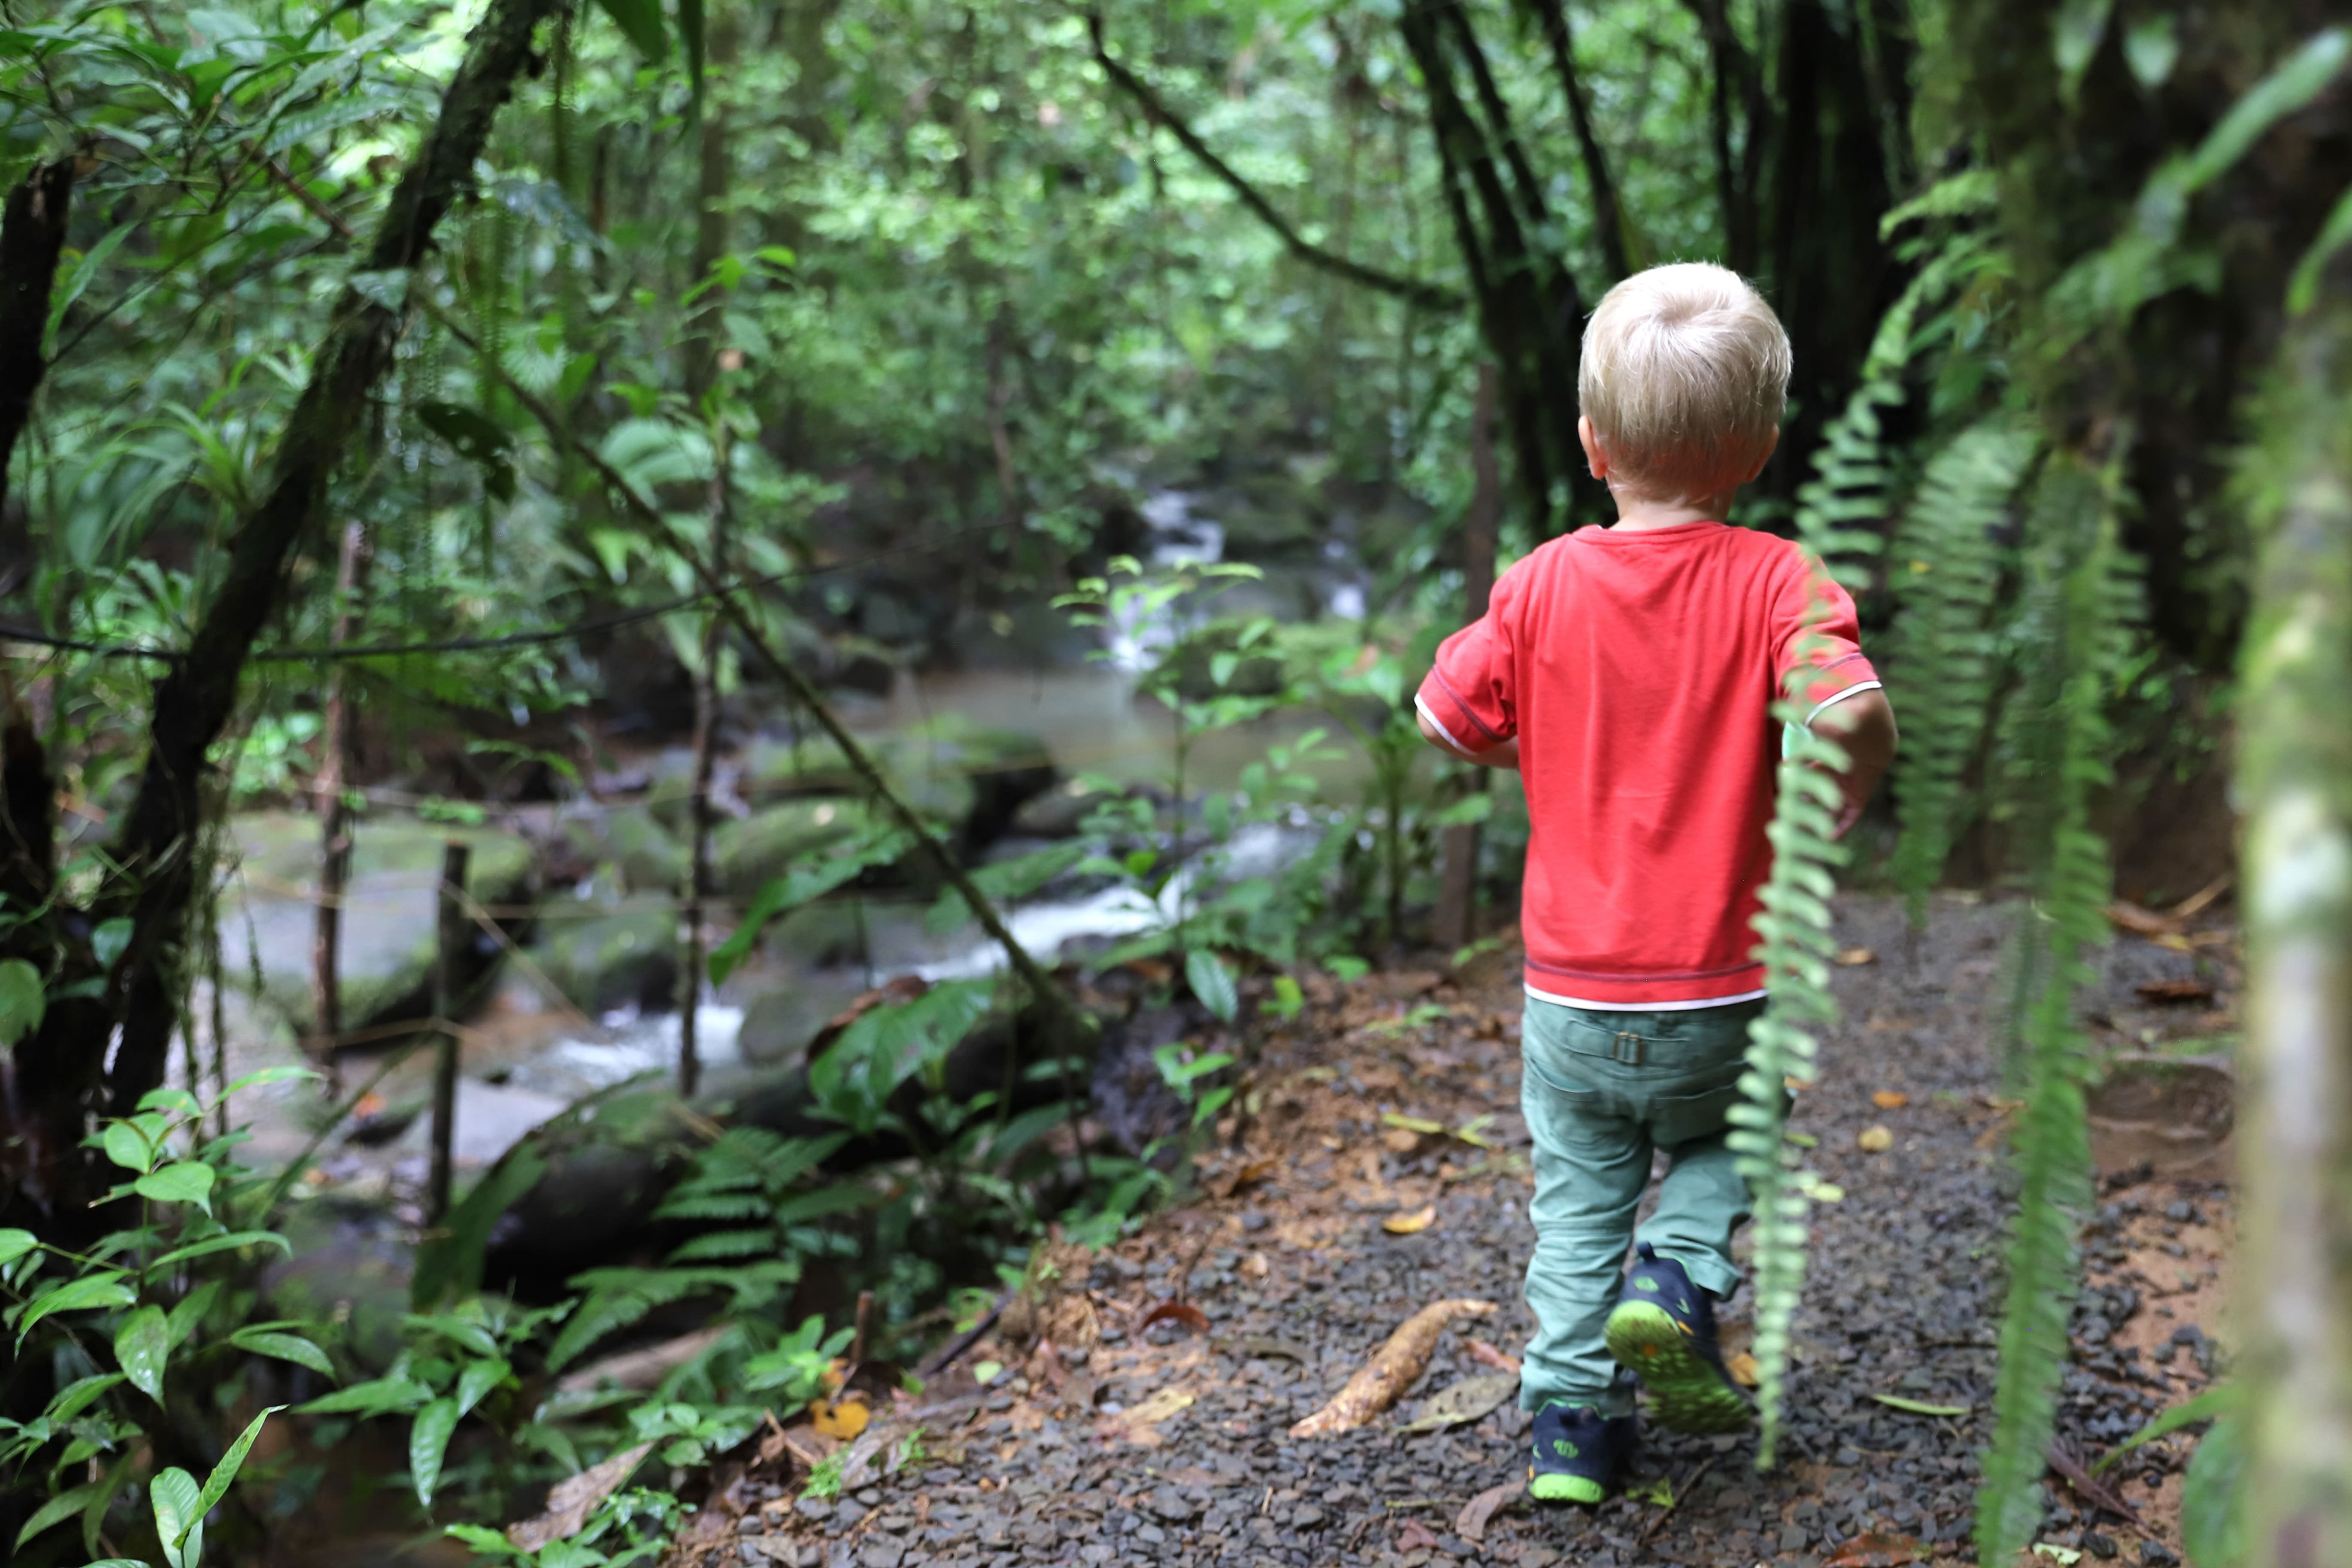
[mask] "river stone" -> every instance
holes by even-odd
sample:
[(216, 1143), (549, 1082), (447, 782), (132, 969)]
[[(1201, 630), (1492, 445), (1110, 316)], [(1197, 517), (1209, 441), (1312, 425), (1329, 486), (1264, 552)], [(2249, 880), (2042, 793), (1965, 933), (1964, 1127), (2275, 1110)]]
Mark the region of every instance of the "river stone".
[[(496, 903), (522, 880), (532, 862), (531, 846), (520, 835), (497, 829), (425, 824), (400, 816), (365, 818), (356, 826), (351, 879), (346, 887), (340, 968), (343, 1018), (355, 1021), (425, 980), (434, 963), (437, 921), (437, 885), (445, 843), (455, 838), (470, 846), (469, 887), (475, 899)], [(320, 849), (319, 822), (305, 813), (267, 812), (236, 815), (229, 824), (243, 865), (224, 896), (220, 917), (224, 966), (232, 984), (251, 992), (257, 952), (261, 983), (257, 1003), (304, 1028), (310, 1015), (310, 968)]]
[(751, 817), (723, 825), (712, 837), (712, 861), (715, 879), (719, 889), (740, 898), (749, 898), (771, 879), (783, 875), (797, 859), (846, 840), (863, 829), (870, 819), (868, 805), (856, 799), (838, 796), (789, 800), (759, 812)]
[(800, 990), (785, 990), (756, 997), (746, 1006), (737, 1039), (737, 1050), (744, 1061), (761, 1067), (797, 1065), (815, 1033), (830, 1016), (824, 1005)]
[(601, 877), (611, 875), (623, 889), (632, 892), (667, 892), (681, 885), (687, 871), (687, 849), (646, 805), (634, 805), (605, 809), (565, 822), (562, 828), (567, 839)]
[(779, 798), (809, 795), (859, 794), (863, 787), (838, 744), (826, 735), (804, 735), (795, 739), (756, 737), (742, 748), (737, 760), (739, 793), (757, 810)]
[(566, 918), (562, 910), (544, 921), (530, 958), (577, 1008), (593, 1016), (632, 1005), (644, 1011), (659, 1011), (670, 1006), (677, 981), (677, 916), (666, 909), (615, 912), (589, 919)]

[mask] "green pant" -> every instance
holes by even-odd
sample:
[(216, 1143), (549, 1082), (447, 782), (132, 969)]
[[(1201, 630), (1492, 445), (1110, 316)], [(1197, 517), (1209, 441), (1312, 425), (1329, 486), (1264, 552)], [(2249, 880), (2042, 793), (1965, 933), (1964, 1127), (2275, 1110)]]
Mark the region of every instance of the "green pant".
[(1606, 1321), (1618, 1298), (1638, 1204), (1649, 1180), (1654, 1150), (1664, 1150), (1671, 1161), (1654, 1212), (1637, 1234), (1661, 1256), (1680, 1260), (1695, 1283), (1721, 1298), (1739, 1280), (1729, 1253), (1732, 1235), (1750, 1214), (1749, 1192), (1726, 1143), (1727, 1110), (1738, 1100), (1749, 1022), (1764, 1008), (1762, 1000), (1687, 1010), (1602, 1012), (1528, 998), (1523, 1024), (1523, 1110), (1533, 1142), (1535, 1247), (1525, 1277), (1528, 1300), (1538, 1323), (1521, 1373), (1521, 1405), (1533, 1411), (1553, 1403), (1591, 1404), (1611, 1416), (1631, 1410), (1631, 1390), (1620, 1386), (1603, 1338)]

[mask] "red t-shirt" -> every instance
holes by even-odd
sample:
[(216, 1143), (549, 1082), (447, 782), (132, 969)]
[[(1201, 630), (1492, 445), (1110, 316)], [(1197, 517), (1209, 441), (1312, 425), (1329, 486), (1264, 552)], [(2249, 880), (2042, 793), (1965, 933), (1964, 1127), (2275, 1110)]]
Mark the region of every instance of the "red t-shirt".
[(1791, 541), (1717, 522), (1699, 521), (1640, 531), (1588, 527), (1538, 547), (1497, 581), (1486, 616), (1444, 640), (1415, 701), (1424, 714), (1465, 750), (1478, 751), (1517, 735), (1531, 830), (1522, 896), (1527, 986), (1532, 995), (1587, 1007), (1643, 1011), (1724, 1004), (1761, 995), (1765, 981), (1750, 924), (1772, 858), (1766, 832), (1772, 810), (1780, 731), (1769, 713), (1809, 620), (1815, 634), (1807, 713), (1879, 682), (1859, 648), (1854, 605)]

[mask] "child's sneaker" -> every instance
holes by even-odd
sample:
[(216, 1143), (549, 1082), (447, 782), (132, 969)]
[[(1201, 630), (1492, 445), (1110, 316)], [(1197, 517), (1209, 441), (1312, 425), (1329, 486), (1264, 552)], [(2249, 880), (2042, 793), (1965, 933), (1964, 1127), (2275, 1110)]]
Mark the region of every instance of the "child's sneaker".
[(1630, 1462), (1635, 1440), (1634, 1417), (1603, 1418), (1593, 1405), (1550, 1405), (1537, 1413), (1533, 1425), (1533, 1449), (1529, 1473), (1531, 1497), (1540, 1501), (1599, 1504), (1616, 1488)]
[(1649, 1389), (1657, 1417), (1669, 1429), (1685, 1434), (1723, 1434), (1746, 1430), (1753, 1420), (1752, 1406), (1727, 1373), (1720, 1353), (1710, 1297), (1692, 1282), (1679, 1261), (1656, 1256), (1649, 1243), (1643, 1243), (1605, 1329), (1607, 1350)]

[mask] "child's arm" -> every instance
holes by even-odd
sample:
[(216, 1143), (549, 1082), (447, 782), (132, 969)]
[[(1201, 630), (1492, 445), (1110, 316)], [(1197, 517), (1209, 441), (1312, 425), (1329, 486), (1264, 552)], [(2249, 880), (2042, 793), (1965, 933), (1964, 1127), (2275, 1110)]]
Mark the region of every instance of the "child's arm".
[(1808, 727), (1815, 733), (1838, 743), (1850, 756), (1850, 767), (1837, 777), (1843, 800), (1837, 816), (1833, 837), (1843, 837), (1858, 820), (1895, 755), (1897, 735), (1895, 717), (1883, 689), (1874, 687), (1834, 700), (1813, 716)]
[(1517, 771), (1519, 764), (1517, 738), (1514, 736), (1483, 751), (1473, 752), (1461, 745), (1432, 721), (1426, 710), (1416, 706), (1416, 716), (1421, 734), (1429, 743), (1450, 755), (1474, 764)]

